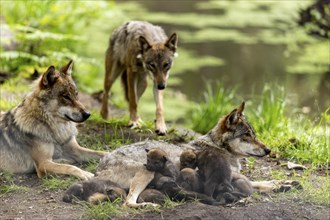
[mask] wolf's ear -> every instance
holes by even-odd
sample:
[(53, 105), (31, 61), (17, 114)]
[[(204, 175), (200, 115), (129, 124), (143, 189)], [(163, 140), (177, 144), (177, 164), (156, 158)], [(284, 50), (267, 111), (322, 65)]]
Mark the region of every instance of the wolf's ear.
[(226, 118), (226, 119), (225, 123), (227, 128), (230, 128), (232, 124), (233, 125), (237, 124), (239, 118), (239, 114), (237, 109), (234, 109)]
[(226, 121), (226, 125), (228, 128), (232, 125), (233, 125), (237, 124), (238, 120), (242, 115), (244, 110), (245, 104), (244, 100), (237, 109), (235, 109), (227, 116)]
[(145, 38), (146, 37), (141, 36), (139, 37), (139, 41), (141, 48), (142, 54), (144, 53), (151, 48), (151, 46)]
[(73, 65), (73, 61), (71, 59), (68, 64), (64, 66), (60, 69), (60, 72), (64, 73), (70, 76), (71, 76), (72, 72)]
[(237, 109), (238, 114), (242, 115), (244, 110), (245, 104), (244, 100)]
[(145, 150), (148, 154), (149, 150), (149, 149), (145, 149)]
[(50, 66), (47, 70), (43, 75), (39, 85), (41, 89), (45, 89), (50, 87), (54, 84), (58, 77), (57, 72), (56, 74), (55, 68), (54, 66)]
[(173, 33), (170, 37), (165, 44), (165, 46), (169, 48), (169, 49), (175, 53), (176, 51), (178, 41), (178, 37), (176, 33)]

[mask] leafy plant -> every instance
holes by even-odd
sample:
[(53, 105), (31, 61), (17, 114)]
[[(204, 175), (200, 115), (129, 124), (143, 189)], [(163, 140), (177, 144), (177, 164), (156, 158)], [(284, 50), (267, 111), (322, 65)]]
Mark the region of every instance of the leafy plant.
[(221, 116), (230, 112), (233, 108), (232, 104), (235, 96), (236, 89), (230, 89), (226, 90), (220, 83), (216, 87), (215, 93), (209, 83), (207, 85), (207, 90), (204, 94), (204, 102), (202, 103), (195, 104), (193, 108), (190, 113), (192, 128), (194, 130), (201, 133), (205, 133), (211, 129), (215, 124)]

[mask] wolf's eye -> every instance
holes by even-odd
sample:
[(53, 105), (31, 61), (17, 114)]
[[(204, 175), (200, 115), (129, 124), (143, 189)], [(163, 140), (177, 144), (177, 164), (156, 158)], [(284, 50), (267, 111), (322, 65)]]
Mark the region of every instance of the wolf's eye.
[(169, 68), (170, 64), (171, 63), (166, 62), (168, 63), (164, 63), (163, 65), (164, 70), (165, 69)]
[(67, 95), (62, 95), (63, 98), (68, 101), (71, 101), (71, 98)]
[(156, 67), (154, 63), (150, 63), (148, 64), (150, 69), (155, 69), (155, 67)]

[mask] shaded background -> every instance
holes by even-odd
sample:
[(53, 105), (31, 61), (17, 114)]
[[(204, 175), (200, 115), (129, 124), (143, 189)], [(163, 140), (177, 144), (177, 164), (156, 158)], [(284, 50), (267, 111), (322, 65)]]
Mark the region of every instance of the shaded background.
[[(28, 79), (41, 73), (51, 64), (62, 65), (69, 59), (75, 59), (75, 77), (81, 90), (90, 94), (100, 91), (103, 86), (103, 71), (104, 53), (107, 47), (109, 35), (114, 28), (129, 20), (146, 20), (162, 26), (169, 35), (173, 32), (177, 32), (179, 36), (179, 55), (172, 70), (165, 99), (166, 113), (166, 120), (179, 122), (185, 120), (186, 114), (194, 104), (202, 101), (208, 85), (215, 91), (221, 87), (236, 90), (232, 103), (234, 107), (242, 100), (252, 100), (260, 97), (266, 86), (284, 91), (290, 111), (299, 112), (309, 116), (319, 115), (329, 107), (330, 78), (329, 65), (329, 47), (328, 30), (321, 30), (315, 23), (315, 17), (326, 25), (329, 20), (329, 8), (328, 1), (320, 0), (316, 4), (321, 3), (326, 11), (324, 16), (317, 7), (310, 11), (311, 19), (300, 25), (302, 19), (301, 12), (314, 5), (315, 1), (286, 0), (278, 1), (267, 0), (215, 1), (182, 0), (178, 1), (9, 1), (1, 1), (1, 77), (6, 81), (0, 94), (4, 97), (5, 91), (16, 92), (27, 91), (20, 79)], [(143, 106), (140, 105), (142, 118), (153, 119), (154, 111), (152, 93), (149, 88), (147, 94), (142, 97)], [(112, 102), (116, 107), (126, 109), (126, 104), (118, 82), (113, 89)], [(16, 104), (16, 98), (2, 99), (0, 107), (5, 109)], [(16, 83), (21, 83), (22, 87), (17, 90)]]

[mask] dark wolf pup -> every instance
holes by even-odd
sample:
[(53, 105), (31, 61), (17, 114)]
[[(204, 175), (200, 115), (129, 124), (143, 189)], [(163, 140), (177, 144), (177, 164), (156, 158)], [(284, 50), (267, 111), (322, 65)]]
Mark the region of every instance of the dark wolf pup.
[(121, 75), (122, 81), (124, 87), (126, 100), (128, 101), (129, 105), (130, 119), (129, 126), (136, 127), (140, 127), (140, 118), (137, 111), (138, 106), (138, 102), (147, 87), (147, 76), (149, 75), (153, 81), (153, 90), (156, 107), (156, 118), (155, 122), (156, 132), (161, 135), (165, 134), (167, 130), (165, 123), (163, 109), (163, 90), (165, 89), (170, 70), (172, 66), (176, 51), (178, 39), (176, 32), (168, 38), (162, 28), (143, 21), (131, 21), (117, 28), (112, 34), (106, 54), (105, 61), (105, 72), (104, 87), (101, 111), (101, 115), (105, 120), (108, 116), (108, 100), (109, 92), (115, 80)]
[[(158, 201), (164, 201), (163, 196), (165, 194), (166, 195), (173, 200), (179, 201), (184, 200), (193, 200), (198, 199), (202, 202), (208, 204), (219, 204), (214, 200), (212, 199), (212, 195), (208, 196), (197, 192), (188, 191), (180, 187), (177, 183), (177, 179), (179, 175), (179, 169), (175, 165), (169, 158), (166, 152), (160, 148), (155, 148), (151, 149), (146, 149), (147, 155), (147, 163), (145, 166), (147, 170), (155, 172), (154, 178), (148, 186), (148, 187), (153, 187), (163, 193), (163, 194), (155, 194), (155, 191), (151, 191), (148, 189), (144, 191), (140, 195), (140, 199), (142, 197), (152, 198), (152, 201), (149, 201), (145, 198), (141, 200), (149, 202)], [(146, 191), (149, 192), (150, 196)]]
[(68, 163), (78, 163), (87, 161), (91, 159), (99, 159), (105, 155), (105, 152), (96, 151), (84, 148), (79, 145), (76, 140), (77, 131), (76, 124), (84, 121), (91, 115), (78, 100), (78, 90), (71, 76), (73, 62), (71, 61), (57, 72), (54, 66), (50, 66), (47, 70), (36, 82), (33, 91), (24, 98), (21, 104), (7, 112), (0, 115), (0, 170), (15, 173), (29, 173), (35, 170), (39, 178), (47, 173), (72, 175), (84, 179), (89, 179), (95, 175), (91, 173), (83, 170), (73, 165), (57, 163), (53, 161), (65, 161)]
[(120, 198), (126, 199), (126, 194), (127, 194), (125, 189), (121, 188), (116, 184), (109, 180), (93, 179), (89, 179), (91, 180), (87, 180), (75, 183), (69, 187), (67, 191), (63, 194), (63, 201), (70, 203), (81, 200), (87, 201), (94, 204), (105, 201), (110, 201), (112, 202)]

